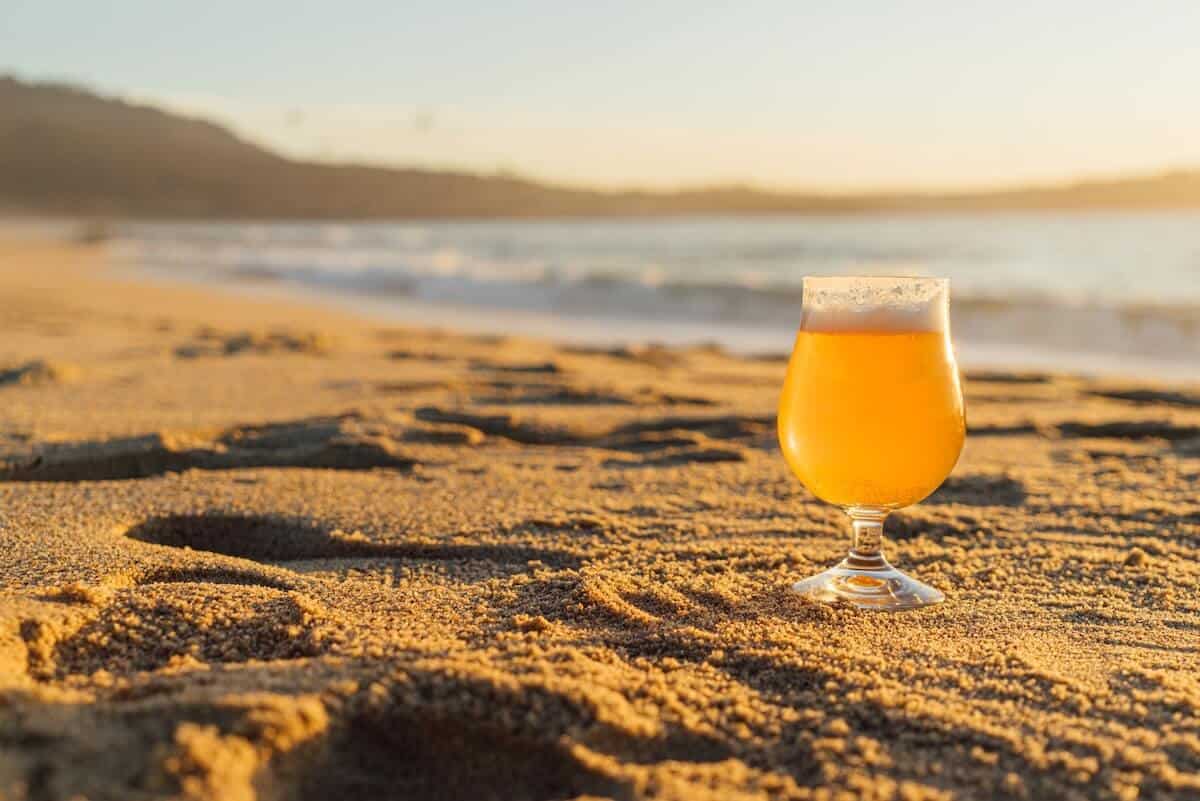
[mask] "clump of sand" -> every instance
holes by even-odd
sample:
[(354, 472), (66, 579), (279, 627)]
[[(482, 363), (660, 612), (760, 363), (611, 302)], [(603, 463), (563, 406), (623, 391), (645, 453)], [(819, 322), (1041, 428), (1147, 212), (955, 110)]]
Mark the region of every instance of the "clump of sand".
[(203, 325), (197, 332), (193, 340), (175, 348), (174, 354), (181, 358), (192, 358), (252, 354), (267, 355), (277, 353), (296, 353), (320, 356), (328, 355), (334, 348), (333, 338), (323, 331), (300, 331), (283, 329), (260, 332), (249, 330), (227, 332)]
[(35, 359), (14, 367), (0, 369), (0, 385), (13, 384), (32, 386), (73, 383), (81, 377), (82, 371), (77, 365), (64, 362), (50, 362), (40, 359)]

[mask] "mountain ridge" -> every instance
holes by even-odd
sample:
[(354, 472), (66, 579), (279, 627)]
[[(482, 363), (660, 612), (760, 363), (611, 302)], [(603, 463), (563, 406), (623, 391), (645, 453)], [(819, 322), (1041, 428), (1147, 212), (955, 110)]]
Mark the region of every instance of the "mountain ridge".
[(287, 158), (241, 138), (218, 123), (98, 94), (70, 84), (28, 82), (0, 75), (0, 211), (32, 214), (183, 219), (367, 219), (461, 217), (659, 216), (697, 214), (841, 214), (883, 212), (1115, 210), (1200, 208), (1200, 170), (1177, 169), (1143, 176), (1073, 180), (1065, 183), (970, 191), (904, 191), (842, 194), (769, 190), (746, 186), (719, 186), (668, 191), (600, 190), (556, 185), (510, 175), (489, 175), (462, 171), (312, 162)]

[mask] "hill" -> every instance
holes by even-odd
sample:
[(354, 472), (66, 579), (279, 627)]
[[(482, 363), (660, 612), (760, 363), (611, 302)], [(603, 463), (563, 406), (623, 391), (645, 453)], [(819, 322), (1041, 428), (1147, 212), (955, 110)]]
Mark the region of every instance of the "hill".
[(834, 195), (769, 192), (747, 187), (721, 187), (668, 192), (605, 192), (548, 185), (514, 177), (459, 172), (312, 163), (288, 159), (240, 139), (219, 125), (59, 84), (31, 83), (0, 76), (0, 211), (43, 214), (162, 218), (355, 218), (601, 216), (715, 213), (839, 213), (887, 211), (1200, 208), (1200, 170), (987, 192)]

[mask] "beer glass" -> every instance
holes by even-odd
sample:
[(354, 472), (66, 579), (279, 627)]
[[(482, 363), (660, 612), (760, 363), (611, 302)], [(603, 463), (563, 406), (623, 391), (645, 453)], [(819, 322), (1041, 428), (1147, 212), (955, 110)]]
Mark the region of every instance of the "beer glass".
[(853, 524), (853, 546), (839, 565), (795, 584), (794, 591), (824, 602), (844, 601), (863, 608), (886, 610), (911, 609), (942, 602), (942, 593), (892, 567), (882, 553), (883, 522), (891, 510), (914, 504), (931, 494), (953, 470), (964, 442), (965, 424), (960, 382), (949, 335), (948, 280), (923, 277), (805, 277), (801, 318), (779, 405), (778, 436), (790, 471), (818, 498), (843, 508)]

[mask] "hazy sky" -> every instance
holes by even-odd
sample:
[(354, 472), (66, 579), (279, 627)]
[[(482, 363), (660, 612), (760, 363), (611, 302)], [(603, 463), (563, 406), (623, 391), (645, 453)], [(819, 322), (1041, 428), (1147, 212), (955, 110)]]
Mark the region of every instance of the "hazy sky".
[(992, 184), (1200, 164), (1200, 0), (820, 0), (557, 2), (347, 0), (315, 2), (138, 0), (1, 0), (0, 69), (28, 78), (62, 78), (218, 119), (252, 139), (303, 157), (517, 171), (543, 178), (604, 185), (664, 185), (743, 181), (782, 187), (836, 188)]

